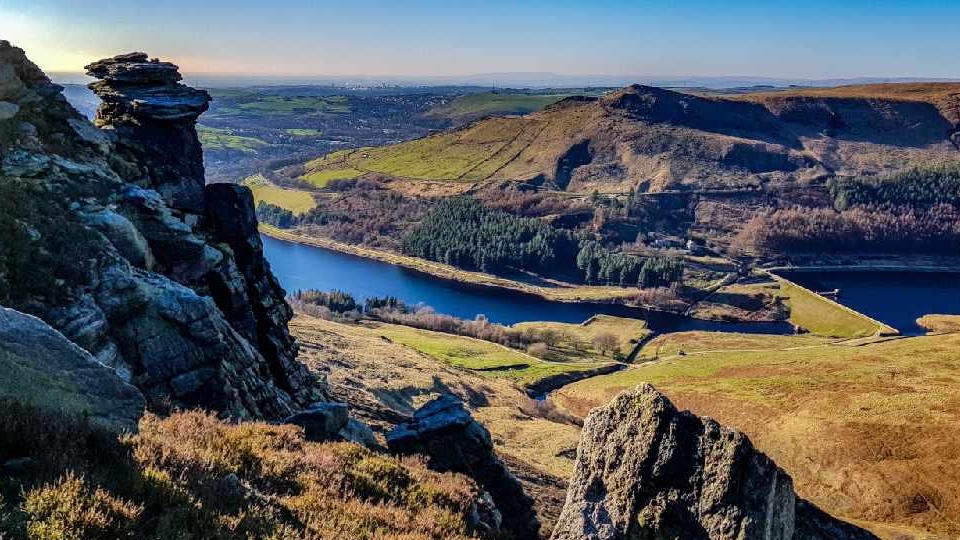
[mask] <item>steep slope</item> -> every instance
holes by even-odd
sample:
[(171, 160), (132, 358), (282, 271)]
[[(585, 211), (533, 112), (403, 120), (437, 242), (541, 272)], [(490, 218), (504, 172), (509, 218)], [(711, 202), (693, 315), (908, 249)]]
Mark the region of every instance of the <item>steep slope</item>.
[(838, 88), (831, 91), (789, 92), (719, 98), (690, 95), (657, 88), (635, 85), (599, 98), (569, 98), (522, 118), (490, 118), (458, 130), (384, 148), (369, 149), (307, 164), (312, 172), (342, 168), (411, 179), (476, 181), (485, 180), (516, 180), (548, 182), (568, 191), (624, 192), (631, 188), (647, 191), (756, 187), (766, 183), (805, 181), (833, 175), (879, 174), (908, 167), (956, 159), (960, 121), (960, 84), (914, 84)]
[(181, 85), (177, 66), (135, 52), (91, 64), (88, 73), (103, 80), (90, 85), (104, 101), (97, 115), (98, 129), (71, 107), (54, 84), (18, 49), (0, 40), (0, 276), (0, 303), (37, 315), (140, 389), (152, 410), (198, 406), (236, 417), (277, 418), (323, 397), (304, 367), (296, 362), (296, 345), (285, 327), (292, 314), (262, 254), (250, 190), (237, 186), (205, 186), (201, 150), (194, 124), (209, 102), (207, 93)]

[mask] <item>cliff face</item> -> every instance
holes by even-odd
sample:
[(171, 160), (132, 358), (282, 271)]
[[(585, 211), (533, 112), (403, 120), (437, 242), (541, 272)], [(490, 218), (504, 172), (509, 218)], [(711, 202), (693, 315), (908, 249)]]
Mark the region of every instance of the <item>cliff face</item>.
[(143, 392), (151, 409), (162, 411), (175, 407), (203, 407), (236, 417), (279, 418), (322, 398), (322, 390), (296, 359), (296, 345), (286, 329), (292, 313), (262, 254), (251, 195), (246, 188), (230, 185), (204, 186), (203, 162), (194, 123), (210, 99), (206, 92), (183, 86), (176, 65), (149, 59), (142, 53), (127, 54), (89, 64), (87, 73), (102, 80), (89, 85), (102, 99), (95, 127), (69, 106), (53, 83), (16, 48), (0, 40), (0, 196), (11, 203), (0, 220), (0, 301), (41, 317)]
[(651, 386), (646, 385), (622, 394), (603, 407), (594, 410), (586, 419), (578, 448), (576, 468), (568, 490), (566, 502), (551, 539), (556, 540), (685, 539), (716, 540), (725, 539), (802, 540), (867, 540), (877, 538), (868, 532), (834, 518), (796, 496), (790, 476), (765, 455), (754, 448), (747, 436), (707, 419), (701, 419), (688, 412), (680, 412)]

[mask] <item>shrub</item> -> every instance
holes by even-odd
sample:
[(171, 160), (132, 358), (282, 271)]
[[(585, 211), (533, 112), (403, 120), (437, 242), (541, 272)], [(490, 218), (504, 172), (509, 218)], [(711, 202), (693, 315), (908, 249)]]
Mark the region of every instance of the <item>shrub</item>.
[(540, 342), (538, 343), (534, 343), (528, 346), (526, 350), (528, 354), (535, 357), (543, 359), (547, 358), (549, 355), (549, 346), (545, 343)]
[(467, 477), (430, 471), (421, 460), (386, 457), (349, 443), (314, 443), (305, 441), (299, 427), (251, 422), (232, 425), (202, 411), (179, 412), (167, 418), (145, 415), (136, 434), (118, 438), (80, 418), (46, 412), (7, 401), (0, 401), (0, 459), (29, 458), (34, 464), (19, 475), (0, 477), (0, 537), (12, 540), (100, 540), (128, 538), (151, 540), (245, 540), (257, 538), (281, 540), (354, 538), (469, 539), (468, 519), (479, 491)]
[(69, 472), (55, 482), (29, 491), (24, 497), (23, 512), (29, 517), (26, 526), (27, 534), (31, 540), (117, 540), (134, 537), (134, 526), (142, 511), (141, 507), (117, 498), (100, 488), (90, 488), (82, 478)]

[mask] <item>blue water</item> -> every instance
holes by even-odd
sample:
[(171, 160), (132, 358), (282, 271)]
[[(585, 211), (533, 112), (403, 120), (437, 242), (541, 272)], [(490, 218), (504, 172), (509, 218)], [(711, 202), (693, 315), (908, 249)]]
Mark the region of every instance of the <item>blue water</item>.
[(841, 290), (838, 302), (898, 329), (903, 335), (920, 335), (927, 331), (916, 324), (916, 319), (924, 315), (933, 313), (946, 314), (960, 314), (960, 274), (953, 273), (897, 272), (853, 272), (783, 273), (784, 277), (815, 291)]
[(373, 296), (395, 296), (410, 305), (421, 303), (431, 306), (438, 312), (470, 319), (481, 313), (494, 322), (508, 324), (526, 321), (550, 321), (579, 323), (596, 314), (605, 314), (646, 319), (653, 329), (674, 331), (693, 330), (732, 331), (784, 334), (792, 332), (792, 327), (785, 323), (728, 323), (704, 321), (662, 313), (650, 313), (637, 308), (608, 304), (568, 303), (549, 301), (533, 295), (467, 284), (446, 280), (383, 262), (345, 254), (312, 246), (283, 241), (263, 236), (265, 254), (282, 285), (289, 292), (306, 289), (330, 290), (339, 288), (360, 300)]

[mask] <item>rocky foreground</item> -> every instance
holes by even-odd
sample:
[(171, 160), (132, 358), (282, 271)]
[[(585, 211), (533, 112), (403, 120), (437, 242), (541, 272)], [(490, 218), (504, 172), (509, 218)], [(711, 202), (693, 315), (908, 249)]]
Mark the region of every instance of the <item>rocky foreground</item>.
[(605, 406), (594, 410), (586, 419), (580, 441), (574, 475), (571, 481), (564, 507), (551, 540), (687, 539), (854, 540), (877, 538), (873, 534), (829, 516), (796, 496), (790, 476), (754, 446), (745, 435), (708, 419), (702, 419), (686, 411), (678, 412), (671, 402), (649, 385), (621, 394)]

